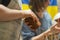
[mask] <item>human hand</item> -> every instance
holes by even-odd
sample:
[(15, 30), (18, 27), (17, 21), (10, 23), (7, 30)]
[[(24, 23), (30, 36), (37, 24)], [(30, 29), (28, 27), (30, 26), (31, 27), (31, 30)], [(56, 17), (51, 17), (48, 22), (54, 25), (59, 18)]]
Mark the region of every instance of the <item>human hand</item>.
[(60, 33), (60, 26), (59, 28), (57, 24), (51, 27), (51, 32), (54, 33)]
[(31, 30), (35, 31), (41, 24), (39, 20), (35, 14), (31, 11), (29, 11), (30, 15), (29, 13), (29, 17), (25, 18), (25, 24), (29, 26)]

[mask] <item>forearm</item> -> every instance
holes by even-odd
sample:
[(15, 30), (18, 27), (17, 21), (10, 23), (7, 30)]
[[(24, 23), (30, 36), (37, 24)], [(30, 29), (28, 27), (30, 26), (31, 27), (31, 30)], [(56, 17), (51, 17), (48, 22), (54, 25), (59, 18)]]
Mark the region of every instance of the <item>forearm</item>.
[(5, 7), (2, 5), (0, 5), (0, 21), (5, 21), (17, 19), (22, 18), (25, 16), (22, 10), (15, 10), (9, 9)]
[(51, 32), (52, 31), (48, 30), (39, 35), (32, 38), (32, 40), (44, 40), (44, 36), (48, 36), (50, 32), (51, 34)]

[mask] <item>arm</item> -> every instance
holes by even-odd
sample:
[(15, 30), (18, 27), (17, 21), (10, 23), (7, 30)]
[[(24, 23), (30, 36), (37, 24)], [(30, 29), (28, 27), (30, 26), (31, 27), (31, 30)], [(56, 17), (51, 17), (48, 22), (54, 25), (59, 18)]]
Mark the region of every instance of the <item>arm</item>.
[(52, 34), (52, 33), (56, 34), (54, 33), (60, 33), (60, 28), (56, 28), (58, 27), (57, 24), (53, 24), (55, 25), (52, 25), (50, 29), (47, 30), (41, 34), (32, 38), (32, 40), (44, 40), (44, 36), (47, 36)]
[(0, 21), (7, 21), (17, 19), (22, 18), (26, 16), (28, 16), (30, 15), (24, 12), (26, 11), (18, 10), (8, 9), (8, 8), (0, 4)]
[(49, 28), (48, 30), (39, 35), (32, 38), (32, 40), (44, 40), (44, 36), (48, 36), (49, 34), (50, 32), (51, 34), (51, 30)]

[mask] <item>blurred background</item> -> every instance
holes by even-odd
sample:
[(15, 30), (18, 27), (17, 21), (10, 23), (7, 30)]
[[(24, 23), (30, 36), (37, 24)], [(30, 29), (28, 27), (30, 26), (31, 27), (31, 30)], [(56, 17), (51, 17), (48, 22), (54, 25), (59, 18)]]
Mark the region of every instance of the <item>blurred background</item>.
[(60, 11), (60, 0), (57, 0), (58, 8), (59, 13)]
[[(59, 3), (60, 5), (60, 0), (50, 0), (50, 3), (48, 7), (47, 8), (48, 13), (51, 15), (52, 20), (53, 20), (55, 15), (59, 12), (60, 12), (60, 7)], [(24, 10), (28, 10), (29, 8), (28, 3), (29, 5), (29, 0), (22, 0), (23, 5), (22, 3), (22, 9)]]

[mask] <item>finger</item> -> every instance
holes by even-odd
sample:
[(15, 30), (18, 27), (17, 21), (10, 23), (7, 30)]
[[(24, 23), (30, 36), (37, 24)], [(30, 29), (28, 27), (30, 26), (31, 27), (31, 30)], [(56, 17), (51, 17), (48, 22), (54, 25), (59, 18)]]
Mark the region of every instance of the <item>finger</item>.
[(30, 25), (29, 26), (32, 30), (32, 25)]
[(35, 30), (31, 24), (30, 26), (29, 26), (32, 31), (36, 31), (36, 28)]
[(55, 29), (59, 31), (60, 31), (60, 27), (55, 26)]
[(58, 24), (55, 24), (51, 26), (51, 30), (53, 28)]
[(39, 21), (37, 21), (38, 26), (41, 26), (41, 22)]

